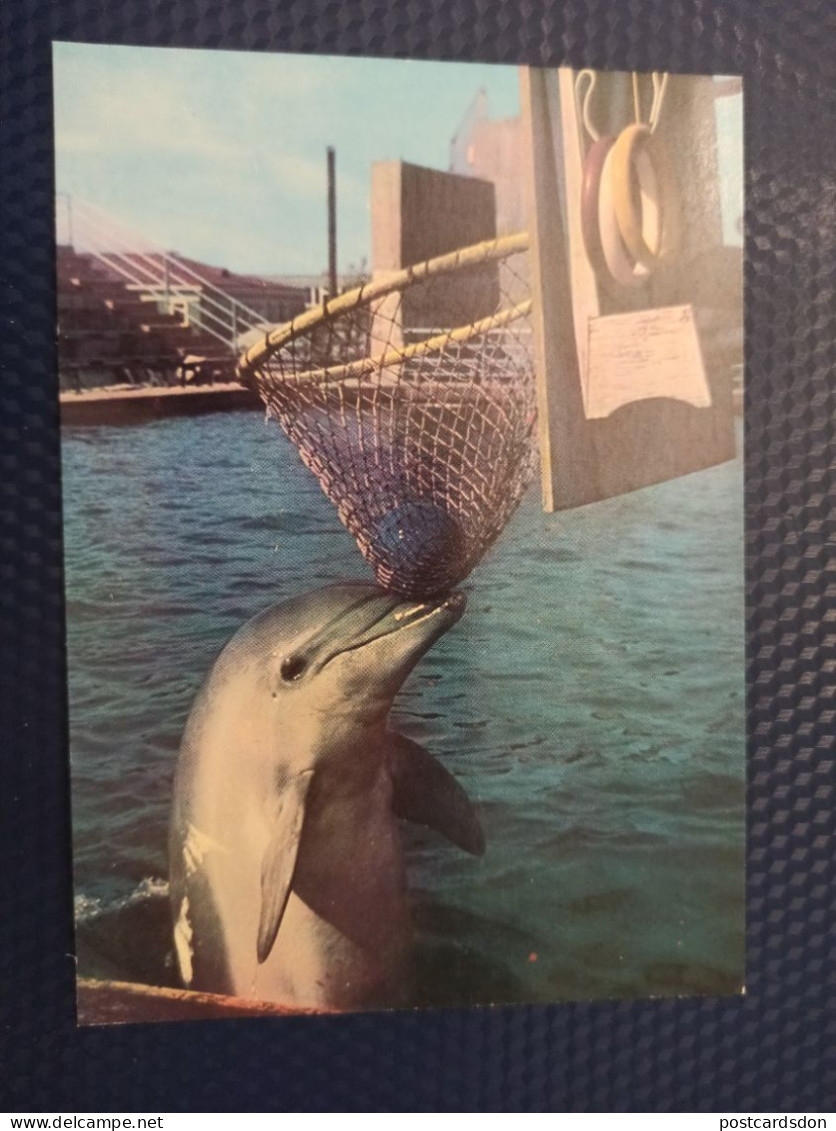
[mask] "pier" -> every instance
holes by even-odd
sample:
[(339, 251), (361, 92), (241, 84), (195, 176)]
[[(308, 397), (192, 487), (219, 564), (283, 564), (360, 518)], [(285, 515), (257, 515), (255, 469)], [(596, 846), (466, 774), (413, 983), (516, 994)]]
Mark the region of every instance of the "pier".
[(135, 424), (167, 416), (195, 415), (219, 411), (264, 409), (256, 393), (235, 382), (225, 382), (210, 385), (196, 386), (118, 386), (90, 389), (79, 392), (63, 391), (60, 395), (60, 417), (62, 426), (117, 425)]

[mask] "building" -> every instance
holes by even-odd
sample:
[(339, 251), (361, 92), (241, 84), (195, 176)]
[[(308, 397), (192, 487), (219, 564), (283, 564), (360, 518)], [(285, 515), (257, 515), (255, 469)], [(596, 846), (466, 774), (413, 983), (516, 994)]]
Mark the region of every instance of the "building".
[(524, 190), (522, 128), (520, 117), (494, 120), (490, 118), (487, 94), (480, 88), (450, 143), (450, 172), (489, 181), (494, 185), (496, 204), (496, 235), (502, 236), (527, 230)]

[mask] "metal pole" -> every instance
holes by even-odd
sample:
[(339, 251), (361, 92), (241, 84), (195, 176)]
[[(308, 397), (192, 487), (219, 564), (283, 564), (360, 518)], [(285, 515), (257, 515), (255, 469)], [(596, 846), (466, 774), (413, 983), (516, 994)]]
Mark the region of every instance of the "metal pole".
[(329, 292), (331, 299), (337, 296), (337, 260), (336, 237), (336, 190), (335, 167), (335, 150), (330, 145), (327, 149), (328, 216), (328, 272)]

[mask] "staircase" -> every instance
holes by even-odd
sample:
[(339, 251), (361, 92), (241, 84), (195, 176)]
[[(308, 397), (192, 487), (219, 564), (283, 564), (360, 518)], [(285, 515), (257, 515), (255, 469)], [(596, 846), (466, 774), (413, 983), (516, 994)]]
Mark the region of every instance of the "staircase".
[(162, 309), (154, 298), (134, 289), (105, 268), (93, 255), (80, 253), (69, 247), (59, 247), (57, 252), (59, 369), (61, 389), (79, 391), (86, 388), (121, 385), (170, 385), (180, 382), (182, 362), (189, 356), (203, 357), (229, 381), (234, 376), (235, 355), (229, 347), (198, 327), (185, 325), (180, 314)]
[[(274, 322), (289, 320), (306, 307), (306, 291), (201, 265), (161, 249), (96, 206), (74, 197), (67, 199), (65, 244), (59, 244), (57, 258), (60, 388), (75, 391), (106, 385), (169, 385), (197, 377), (202, 380), (233, 380), (239, 339), (255, 328), (264, 333)], [(262, 312), (241, 298), (253, 295)]]

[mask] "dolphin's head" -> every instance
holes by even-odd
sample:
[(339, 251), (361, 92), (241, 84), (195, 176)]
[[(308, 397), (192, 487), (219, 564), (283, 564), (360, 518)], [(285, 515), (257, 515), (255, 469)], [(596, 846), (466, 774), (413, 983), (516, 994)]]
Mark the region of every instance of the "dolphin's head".
[(289, 723), (298, 718), (309, 732), (315, 719), (374, 724), (385, 719), (395, 695), (422, 655), (461, 617), (467, 600), (461, 593), (424, 601), (406, 601), (369, 584), (344, 583), (305, 593), (259, 614), (232, 639), (219, 664), (233, 678), (236, 670), (256, 678), (265, 700), (269, 694), (271, 714)]

